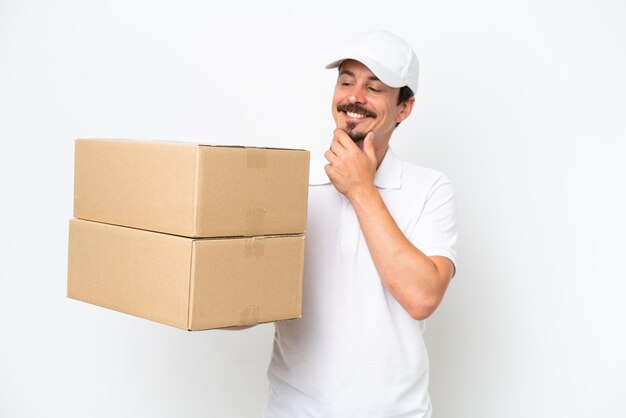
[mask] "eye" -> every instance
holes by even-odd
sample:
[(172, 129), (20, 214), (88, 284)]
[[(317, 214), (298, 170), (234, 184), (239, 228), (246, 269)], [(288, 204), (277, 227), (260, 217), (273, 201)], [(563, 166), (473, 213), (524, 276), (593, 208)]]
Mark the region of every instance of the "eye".
[(369, 91), (373, 92), (374, 93), (379, 93), (381, 90), (374, 87), (370, 87), (372, 86), (368, 87)]

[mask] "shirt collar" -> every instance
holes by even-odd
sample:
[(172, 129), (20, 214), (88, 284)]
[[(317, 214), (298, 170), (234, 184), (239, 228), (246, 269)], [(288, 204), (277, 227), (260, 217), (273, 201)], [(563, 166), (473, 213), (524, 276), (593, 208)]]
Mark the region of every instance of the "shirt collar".
[[(399, 189), (401, 186), (402, 163), (389, 146), (387, 151), (375, 175), (374, 183), (378, 188), (385, 189)], [(330, 184), (330, 181), (324, 169), (327, 162), (322, 155), (317, 155), (312, 157), (312, 162), (310, 172), (310, 176), (309, 185), (319, 185)]]

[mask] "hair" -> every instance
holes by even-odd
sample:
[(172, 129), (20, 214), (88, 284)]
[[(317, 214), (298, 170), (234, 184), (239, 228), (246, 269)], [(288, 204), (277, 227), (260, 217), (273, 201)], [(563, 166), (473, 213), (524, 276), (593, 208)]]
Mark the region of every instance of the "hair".
[(400, 88), (397, 104), (398, 105), (399, 105), (407, 101), (412, 97), (414, 96), (414, 94), (412, 90), (407, 86), (404, 86)]
[[(412, 90), (407, 86), (404, 86), (400, 88), (400, 89), (397, 102), (397, 105), (400, 105), (406, 102), (412, 97), (414, 96), (414, 94)], [(395, 126), (397, 127), (400, 123), (399, 121)]]

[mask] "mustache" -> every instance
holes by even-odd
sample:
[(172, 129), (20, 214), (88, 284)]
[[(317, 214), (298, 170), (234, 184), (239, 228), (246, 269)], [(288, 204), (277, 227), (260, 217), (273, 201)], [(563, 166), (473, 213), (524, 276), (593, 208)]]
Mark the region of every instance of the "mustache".
[(377, 114), (374, 112), (364, 108), (357, 104), (353, 104), (350, 103), (346, 104), (340, 104), (336, 107), (338, 112), (346, 112), (357, 113), (362, 114), (369, 117), (376, 118)]

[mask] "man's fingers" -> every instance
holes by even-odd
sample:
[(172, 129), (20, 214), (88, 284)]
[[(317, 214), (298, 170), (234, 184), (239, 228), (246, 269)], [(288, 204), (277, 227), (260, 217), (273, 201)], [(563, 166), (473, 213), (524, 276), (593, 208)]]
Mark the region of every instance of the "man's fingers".
[(376, 159), (375, 149), (374, 142), (374, 138), (375, 136), (373, 131), (370, 131), (366, 136), (364, 139), (363, 148), (363, 149), (365, 153), (370, 159), (371, 160), (375, 161)]
[(324, 154), (325, 157), (330, 164), (337, 163), (339, 159), (337, 155), (331, 150), (327, 150)]
[(334, 134), (334, 141), (338, 142), (343, 148), (349, 149), (355, 146), (354, 142), (350, 137), (347, 132), (342, 129), (335, 129)]
[(332, 140), (330, 147), (330, 150), (336, 155), (340, 154), (345, 149), (341, 143), (335, 138), (333, 138), (333, 142)]

